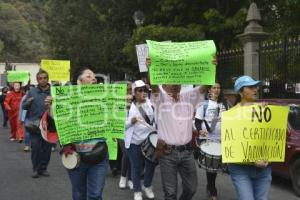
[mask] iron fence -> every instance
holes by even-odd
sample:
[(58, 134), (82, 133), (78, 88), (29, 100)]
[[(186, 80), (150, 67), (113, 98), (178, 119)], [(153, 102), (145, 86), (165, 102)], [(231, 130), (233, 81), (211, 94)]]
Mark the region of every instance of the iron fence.
[(217, 74), (217, 80), (219, 80), (222, 85), (223, 90), (224, 89), (232, 89), (233, 87), (234, 81), (235, 81), (237, 77), (241, 76), (243, 73), (243, 51), (242, 47), (237, 49), (225, 50), (217, 52), (218, 61)]
[(298, 38), (296, 39), (286, 39), (279, 41), (265, 42), (261, 44), (259, 49), (260, 73), (260, 79), (264, 83), (260, 94), (262, 98), (300, 98), (300, 39)]

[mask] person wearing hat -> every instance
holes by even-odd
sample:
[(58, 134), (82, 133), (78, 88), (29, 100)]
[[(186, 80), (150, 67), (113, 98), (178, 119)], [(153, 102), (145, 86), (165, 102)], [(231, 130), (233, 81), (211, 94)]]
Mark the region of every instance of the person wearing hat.
[[(131, 175), (133, 184), (134, 196), (134, 200), (142, 200), (142, 189), (144, 190), (145, 194), (148, 199), (154, 199), (154, 194), (152, 190), (152, 181), (154, 174), (156, 164), (148, 160), (142, 155), (141, 146), (142, 142), (145, 141), (149, 134), (153, 131), (154, 127), (154, 110), (152, 105), (150, 101), (147, 97), (147, 93), (148, 91), (145, 83), (141, 80), (138, 80), (133, 83), (132, 88), (132, 93), (134, 96), (133, 102), (132, 102), (130, 107), (129, 112), (126, 123), (125, 140), (125, 144), (126, 152), (129, 158), (131, 166)], [(140, 178), (141, 180), (142, 163), (144, 159), (145, 164), (144, 183), (143, 187), (141, 187)], [(153, 129), (149, 128), (153, 126)]]
[[(259, 160), (257, 162), (251, 163), (228, 164), (228, 169), (233, 183), (238, 196), (238, 200), (267, 200), (272, 178), (271, 171), (271, 167), (266, 160)], [(249, 76), (240, 76), (235, 82), (234, 86), (234, 90), (240, 94), (240, 100), (236, 106), (244, 106), (252, 104), (256, 101), (258, 92), (258, 87), (262, 82), (255, 80)]]

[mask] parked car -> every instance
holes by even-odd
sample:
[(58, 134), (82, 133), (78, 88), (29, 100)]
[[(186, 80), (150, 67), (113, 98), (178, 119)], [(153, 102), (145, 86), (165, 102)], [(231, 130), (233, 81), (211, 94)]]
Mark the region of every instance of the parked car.
[(297, 196), (300, 196), (300, 99), (264, 99), (258, 101), (268, 102), (268, 104), (284, 105), (288, 105), (290, 108), (288, 118), (287, 136), (286, 141), (286, 149), (285, 162), (281, 163), (273, 163), (272, 165), (273, 173), (282, 177), (290, 179), (292, 182), (293, 188)]

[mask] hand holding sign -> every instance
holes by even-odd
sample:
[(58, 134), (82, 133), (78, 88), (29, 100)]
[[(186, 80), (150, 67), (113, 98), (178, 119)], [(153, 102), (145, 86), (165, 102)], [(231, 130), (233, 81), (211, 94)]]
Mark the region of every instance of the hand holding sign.
[(285, 157), (286, 132), (287, 126), (288, 107), (270, 105), (268, 106), (263, 106), (259, 104), (255, 104), (247, 106), (237, 106), (229, 110), (222, 113), (221, 135), (222, 147), (222, 162), (226, 163), (245, 162), (256, 162), (256, 165), (262, 167), (268, 164), (266, 161), (273, 162), (283, 162)]
[(147, 42), (149, 49), (149, 54), (151, 59), (151, 63), (150, 74), (151, 83), (156, 85), (161, 84), (204, 84), (211, 85), (215, 83), (215, 66), (216, 62), (213, 58), (216, 52), (216, 48), (212, 40), (191, 42), (174, 42), (170, 43), (162, 42), (157, 42), (148, 40)]

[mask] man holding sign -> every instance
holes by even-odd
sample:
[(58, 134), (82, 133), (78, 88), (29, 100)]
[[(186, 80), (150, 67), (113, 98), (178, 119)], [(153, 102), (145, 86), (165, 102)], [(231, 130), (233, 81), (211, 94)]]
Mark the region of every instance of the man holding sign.
[[(214, 76), (207, 79), (203, 77), (201, 72), (201, 78), (191, 77), (193, 73), (198, 73), (202, 69), (210, 71), (208, 65), (212, 65), (215, 69), (216, 61), (211, 53), (208, 59), (204, 55), (202, 61), (200, 53), (193, 50), (200, 48), (201, 44), (197, 42), (194, 47), (191, 43), (183, 44), (179, 44), (173, 48), (169, 48), (172, 43), (159, 43), (148, 41), (150, 58), (147, 61), (147, 66), (151, 64), (150, 73), (150, 79), (152, 84), (164, 84), (161, 86), (156, 86), (152, 85), (152, 101), (156, 111), (155, 116), (158, 129), (158, 139), (157, 150), (160, 155), (159, 162), (161, 170), (162, 181), (165, 198), (167, 200), (177, 200), (177, 179), (178, 171), (182, 179), (182, 186), (183, 190), (179, 200), (191, 200), (196, 191), (197, 187), (197, 172), (192, 152), (191, 142), (192, 138), (192, 130), (193, 114), (197, 104), (204, 100), (204, 95), (205, 89), (202, 87), (198, 87), (186, 92), (181, 92), (181, 84), (203, 84), (214, 83)], [(179, 56), (178, 52), (180, 48), (184, 49)], [(160, 53), (153, 53), (153, 48), (155, 48), (155, 51)], [(184, 73), (189, 73), (187, 76), (183, 76)], [(176, 73), (178, 70), (181, 74)], [(157, 56), (161, 56), (159, 59)]]
[(258, 104), (254, 104), (258, 90), (258, 85), (262, 82), (253, 80), (250, 76), (242, 76), (237, 79), (234, 86), (235, 91), (238, 92), (241, 97), (240, 103), (228, 111), (222, 113), (222, 158), (223, 162), (232, 163), (227, 166), (237, 193), (239, 200), (267, 200), (272, 178), (271, 173), (271, 167), (268, 161), (283, 161), (285, 156), (285, 143), (288, 108), (284, 107)]

